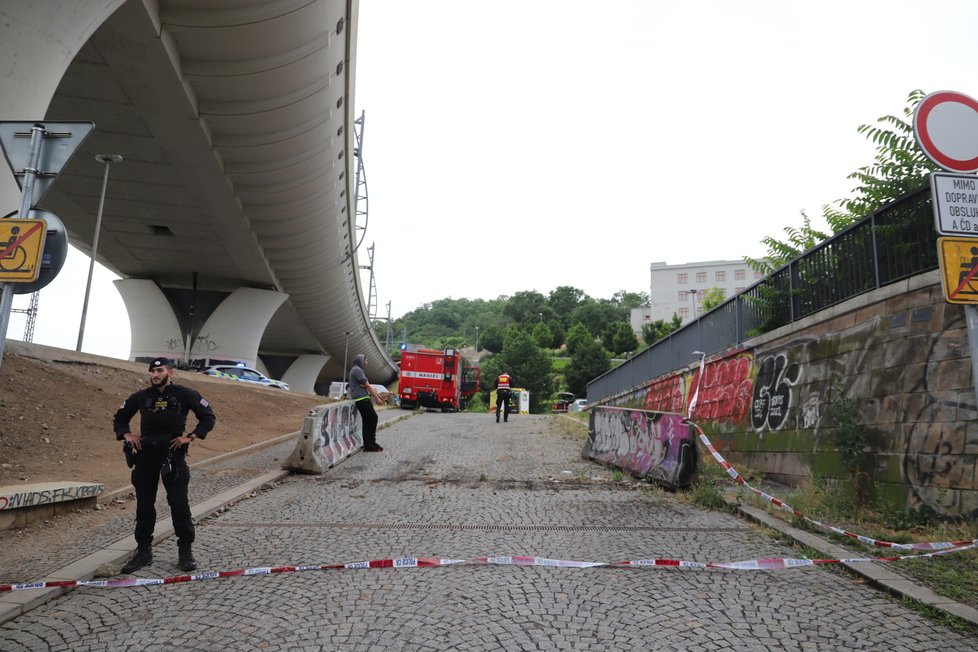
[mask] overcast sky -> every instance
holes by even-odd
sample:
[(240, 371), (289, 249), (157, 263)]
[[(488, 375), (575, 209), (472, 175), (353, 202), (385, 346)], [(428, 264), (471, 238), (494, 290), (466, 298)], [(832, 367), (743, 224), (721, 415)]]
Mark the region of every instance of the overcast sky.
[[(360, 3), (355, 90), (355, 112), (365, 111), (363, 158), (368, 182), (369, 220), (364, 247), (374, 244), (379, 316), (397, 316), (444, 297), (490, 299), (530, 289), (546, 294), (560, 285), (576, 286), (595, 298), (610, 298), (617, 290), (648, 291), (650, 262), (681, 263), (763, 256), (762, 238), (801, 224), (800, 210), (817, 219), (823, 205), (848, 195), (853, 185), (846, 175), (872, 161), (873, 149), (856, 128), (886, 114), (900, 114), (910, 90), (955, 90), (978, 98), (977, 2), (970, 0), (824, 0), (820, 3), (775, 1), (537, 0), (364, 0)], [(88, 258), (73, 249), (63, 273), (41, 293), (34, 342), (75, 349)], [(97, 266), (83, 350), (123, 358), (129, 354), (128, 316), (108, 273)], [(14, 314), (7, 337), (22, 339), (24, 319)], [(15, 298), (15, 307), (27, 307), (26, 295)]]

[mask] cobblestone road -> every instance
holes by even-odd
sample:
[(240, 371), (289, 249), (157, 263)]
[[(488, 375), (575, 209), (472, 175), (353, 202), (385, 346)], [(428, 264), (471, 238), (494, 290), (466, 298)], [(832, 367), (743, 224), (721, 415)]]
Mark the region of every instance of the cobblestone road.
[[(316, 571), (120, 589), (81, 588), (0, 626), (1, 650), (422, 650), (910, 650), (974, 651), (978, 642), (929, 620), (839, 570), (823, 567), (768, 572), (602, 568), (580, 569), (465, 565), (435, 568)], [(612, 482), (611, 471), (581, 460), (581, 428), (555, 417), (514, 416), (508, 424), (496, 424), (485, 415), (424, 413), (399, 421), (378, 434), (384, 453), (359, 453), (322, 476), (293, 476), (199, 525), (196, 550), (202, 570), (347, 562), (406, 556), (469, 558), (490, 555), (527, 555), (574, 560), (605, 561), (666, 557), (708, 562), (798, 555), (734, 516), (696, 509), (666, 492)], [(148, 578), (177, 575), (174, 542), (157, 545), (156, 564), (140, 573)]]

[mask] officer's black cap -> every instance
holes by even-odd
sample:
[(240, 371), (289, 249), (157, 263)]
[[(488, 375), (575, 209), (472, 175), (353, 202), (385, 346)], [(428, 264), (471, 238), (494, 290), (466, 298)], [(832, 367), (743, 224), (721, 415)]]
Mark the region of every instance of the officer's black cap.
[(149, 371), (153, 370), (160, 367), (173, 367), (173, 361), (168, 358), (161, 357), (155, 359), (150, 362), (149, 367)]

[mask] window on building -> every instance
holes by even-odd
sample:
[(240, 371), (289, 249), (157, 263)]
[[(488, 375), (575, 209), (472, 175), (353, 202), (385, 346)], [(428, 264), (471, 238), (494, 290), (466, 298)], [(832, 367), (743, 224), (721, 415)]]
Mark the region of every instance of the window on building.
[(687, 284), (688, 282), (688, 274), (686, 273), (678, 273), (677, 276), (677, 283), (680, 284)]
[(680, 317), (684, 320), (689, 317), (689, 309), (685, 307), (681, 307), (683, 308), (679, 308), (678, 313)]
[(699, 282), (707, 282), (707, 273), (705, 272), (697, 272), (696, 277), (696, 281)]
[(678, 301), (681, 302), (687, 302), (689, 297), (689, 292), (684, 290), (678, 292)]
[(726, 271), (716, 271), (715, 274), (715, 281), (719, 282), (726, 281)]
[(746, 278), (746, 270), (740, 269), (734, 271), (734, 279), (737, 280), (745, 280)]

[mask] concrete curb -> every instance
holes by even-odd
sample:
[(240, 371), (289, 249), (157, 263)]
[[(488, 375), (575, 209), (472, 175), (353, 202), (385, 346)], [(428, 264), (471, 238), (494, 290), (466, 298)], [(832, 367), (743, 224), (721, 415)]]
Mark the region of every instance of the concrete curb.
[[(130, 534), (98, 551), (81, 558), (43, 578), (37, 582), (91, 579), (101, 566), (120, 563), (131, 555), (135, 546), (134, 537)], [(227, 504), (236, 502), (263, 487), (290, 475), (291, 471), (283, 469), (275, 469), (190, 506), (194, 520), (199, 521), (215, 513)], [(74, 589), (74, 587), (16, 591), (0, 594), (0, 624), (9, 621)], [(268, 448), (298, 437), (301, 430), (233, 451), (228, 452), (193, 464), (189, 468), (194, 469), (239, 457)], [(154, 545), (173, 535), (172, 523), (168, 514), (156, 522)], [(378, 431), (414, 415), (413, 411), (391, 417), (378, 425)], [(105, 500), (134, 491), (131, 485), (102, 495), (98, 498)]]
[[(190, 470), (195, 470), (208, 465), (221, 462), (265, 449), (280, 444), (292, 438), (296, 438), (301, 435), (301, 430), (251, 445), (244, 448), (224, 453), (189, 465)], [(126, 486), (98, 496), (102, 500), (110, 500), (118, 496), (133, 492), (134, 489), (131, 484)]]
[[(101, 550), (81, 558), (43, 578), (37, 582), (92, 579), (99, 568), (107, 564), (118, 564), (133, 553), (134, 541), (131, 534), (108, 545)], [(191, 506), (192, 516), (198, 521), (216, 512), (227, 504), (235, 502), (264, 486), (282, 479), (291, 473), (286, 470), (273, 470)], [(74, 589), (75, 587), (8, 592), (0, 595), (0, 625)], [(154, 544), (173, 535), (173, 526), (168, 516), (157, 521)]]
[[(890, 571), (885, 566), (873, 563), (843, 564), (850, 571), (866, 579), (869, 583), (898, 597), (906, 597), (947, 613), (978, 627), (978, 610), (937, 594), (931, 590)], [(739, 514), (752, 521), (775, 530), (802, 544), (824, 553), (829, 558), (838, 559), (853, 558), (852, 552), (814, 534), (794, 527), (760, 509), (731, 502)]]

